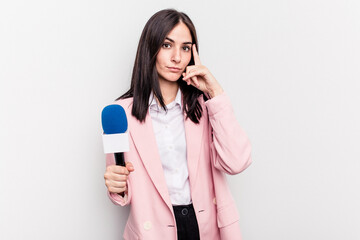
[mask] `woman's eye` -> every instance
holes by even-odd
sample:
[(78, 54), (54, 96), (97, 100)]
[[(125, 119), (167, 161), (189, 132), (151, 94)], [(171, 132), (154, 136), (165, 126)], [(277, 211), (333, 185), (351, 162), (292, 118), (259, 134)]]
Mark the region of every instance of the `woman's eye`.
[(169, 48), (171, 45), (167, 43), (164, 43), (163, 46), (165, 48)]
[(190, 51), (190, 47), (186, 46), (182, 48), (186, 51)]

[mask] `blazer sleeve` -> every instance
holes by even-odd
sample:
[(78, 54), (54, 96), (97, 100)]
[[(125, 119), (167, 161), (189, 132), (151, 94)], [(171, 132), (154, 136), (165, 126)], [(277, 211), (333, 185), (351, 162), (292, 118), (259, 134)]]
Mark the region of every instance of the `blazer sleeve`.
[(208, 111), (210, 134), (210, 148), (213, 164), (214, 167), (230, 175), (238, 174), (247, 168), (252, 163), (251, 152), (251, 145), (247, 136), (238, 123), (234, 114), (230, 99), (225, 92), (205, 102)]
[[(107, 190), (108, 197), (110, 198), (110, 199), (114, 204), (124, 206), (130, 204), (131, 198), (131, 191), (132, 193), (130, 182), (128, 178), (127, 183), (127, 190), (124, 195), (124, 197), (123, 197), (116, 193), (112, 193)], [(114, 154), (106, 154), (106, 167), (110, 165), (114, 165), (115, 163)]]

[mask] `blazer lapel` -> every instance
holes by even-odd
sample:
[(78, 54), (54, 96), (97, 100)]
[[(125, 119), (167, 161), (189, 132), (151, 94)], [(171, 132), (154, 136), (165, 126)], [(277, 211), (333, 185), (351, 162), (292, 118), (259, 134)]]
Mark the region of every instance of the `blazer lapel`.
[(163, 170), (154, 133), (151, 118), (148, 112), (144, 123), (140, 123), (138, 120), (132, 121), (132, 125), (129, 131), (137, 150), (146, 169), (153, 183), (166, 204), (167, 204), (171, 211), (173, 210)]

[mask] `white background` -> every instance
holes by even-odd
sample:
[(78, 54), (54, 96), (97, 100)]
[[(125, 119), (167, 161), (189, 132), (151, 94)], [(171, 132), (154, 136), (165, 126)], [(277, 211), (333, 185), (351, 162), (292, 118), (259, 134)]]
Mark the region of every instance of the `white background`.
[(301, 0), (203, 1), (114, 1), (74, 0), (56, 1), (42, 0), (26, 1), (13, 0), (0, 3), (0, 134), (0, 239), (29, 239), (34, 240), (61, 239), (120, 239), (129, 211), (128, 207), (123, 208), (113, 205), (107, 197), (103, 178), (105, 163), (102, 149), (100, 111), (128, 88), (138, 40), (145, 23), (156, 11), (170, 7), (186, 12), (193, 21), (198, 31), (200, 55), (203, 64), (208, 67), (221, 84), (232, 100), (238, 120), (249, 136), (253, 146), (253, 164), (241, 174), (228, 178), (239, 209), (244, 240), (356, 240), (360, 239), (360, 149), (359, 145), (360, 129), (359, 97), (360, 87), (360, 2), (356, 0)]

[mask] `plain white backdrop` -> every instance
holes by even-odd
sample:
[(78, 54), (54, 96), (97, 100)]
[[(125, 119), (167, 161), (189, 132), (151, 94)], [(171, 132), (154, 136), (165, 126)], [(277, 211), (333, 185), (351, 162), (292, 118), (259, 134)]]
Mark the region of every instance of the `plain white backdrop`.
[(107, 197), (104, 182), (105, 161), (102, 150), (100, 114), (103, 107), (111, 102), (129, 88), (131, 72), (139, 37), (146, 22), (156, 11), (171, 7), (187, 13), (193, 21), (198, 31), (200, 58), (222, 85), (232, 100), (238, 120), (251, 139), (253, 147), (253, 164), (243, 173), (228, 178), (239, 209), (244, 240), (360, 240), (360, 149), (359, 145), (360, 131), (360, 46), (360, 2), (356, 0), (332, 0), (172, 1), (97, 1), (93, 0), (49, 1), (42, 0), (28, 1), (13, 0), (0, 3), (0, 179), (0, 240), (120, 239), (130, 210), (113, 205)]

